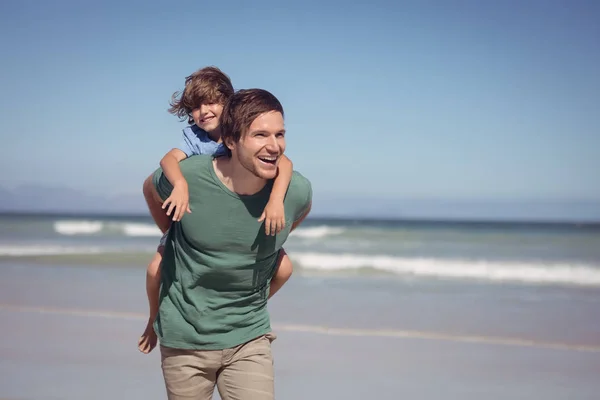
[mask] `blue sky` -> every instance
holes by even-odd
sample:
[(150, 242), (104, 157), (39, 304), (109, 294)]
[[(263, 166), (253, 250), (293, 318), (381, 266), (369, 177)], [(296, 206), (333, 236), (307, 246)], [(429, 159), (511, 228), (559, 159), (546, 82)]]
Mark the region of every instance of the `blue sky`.
[(297, 168), (313, 182), (316, 208), (335, 210), (337, 201), (350, 213), (372, 201), (435, 201), (600, 203), (600, 112), (600, 3), (593, 1), (453, 1), (369, 2), (314, 1), (292, 2), (144, 2), (26, 1), (0, 4), (1, 89), (0, 154), (1, 185), (12, 187), (31, 183), (75, 188), (93, 194), (139, 193), (142, 180), (157, 167), (161, 156), (179, 143), (183, 124), (166, 111), (171, 94), (182, 87), (185, 76), (206, 65), (216, 65), (226, 72), (238, 88), (259, 87), (272, 91), (282, 102), (286, 112), (287, 153)]

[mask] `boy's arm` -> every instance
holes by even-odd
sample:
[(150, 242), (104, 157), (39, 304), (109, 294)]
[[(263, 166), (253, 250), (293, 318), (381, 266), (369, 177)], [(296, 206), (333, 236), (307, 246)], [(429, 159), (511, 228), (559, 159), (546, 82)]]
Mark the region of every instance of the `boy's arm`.
[(279, 163), (277, 175), (274, 181), (269, 201), (258, 222), (265, 220), (265, 231), (267, 235), (274, 235), (282, 230), (285, 226), (284, 199), (293, 174), (293, 164), (290, 159), (283, 155)]
[(191, 213), (189, 206), (189, 196), (187, 183), (181, 171), (179, 164), (182, 160), (186, 159), (187, 155), (181, 150), (175, 148), (170, 151), (161, 159), (160, 164), (165, 176), (173, 185), (173, 190), (170, 196), (163, 203), (162, 208), (168, 207), (166, 214), (169, 217), (173, 211), (172, 221), (180, 221), (185, 212)]
[(284, 155), (283, 154), (281, 160), (278, 166), (278, 170), (277, 175), (274, 182), (271, 195), (269, 200), (275, 200), (279, 202), (283, 203), (286, 193), (292, 177), (293, 171), (293, 164), (291, 160)]

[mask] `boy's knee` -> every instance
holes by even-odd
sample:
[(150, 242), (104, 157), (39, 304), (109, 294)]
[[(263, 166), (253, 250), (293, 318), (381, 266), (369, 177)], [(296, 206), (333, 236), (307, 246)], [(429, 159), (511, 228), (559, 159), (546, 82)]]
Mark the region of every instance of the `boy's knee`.
[(153, 175), (149, 175), (144, 181), (142, 189), (143, 195), (145, 197), (146, 201), (153, 198), (153, 193), (154, 186), (153, 179)]
[(151, 174), (144, 180), (143, 185), (143, 191), (148, 191), (153, 185), (153, 174)]
[(160, 267), (162, 259), (162, 258), (158, 252), (152, 259), (147, 268), (147, 275), (153, 277), (157, 277), (160, 273)]
[(289, 278), (292, 275), (293, 271), (293, 265), (291, 261), (287, 255), (284, 255), (279, 266), (279, 273), (278, 273), (280, 276)]

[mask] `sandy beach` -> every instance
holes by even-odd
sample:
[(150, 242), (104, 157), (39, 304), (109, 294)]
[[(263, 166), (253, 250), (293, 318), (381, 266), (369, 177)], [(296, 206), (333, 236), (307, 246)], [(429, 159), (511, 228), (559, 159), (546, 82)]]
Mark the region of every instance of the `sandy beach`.
[[(600, 390), (600, 328), (597, 311), (600, 300), (598, 290), (572, 291), (568, 288), (531, 290), (516, 286), (497, 288), (441, 282), (415, 284), (376, 277), (359, 279), (297, 275), (271, 302), (272, 323), (278, 338), (273, 344), (276, 372), (276, 396), (280, 399), (393, 399), (408, 398), (433, 399), (596, 399)], [(14, 265), (4, 262), (0, 265), (0, 312), (4, 339), (0, 344), (0, 399), (165, 399), (158, 351), (146, 356), (137, 351), (136, 341), (144, 326), (146, 307), (144, 293), (143, 269), (93, 266)]]

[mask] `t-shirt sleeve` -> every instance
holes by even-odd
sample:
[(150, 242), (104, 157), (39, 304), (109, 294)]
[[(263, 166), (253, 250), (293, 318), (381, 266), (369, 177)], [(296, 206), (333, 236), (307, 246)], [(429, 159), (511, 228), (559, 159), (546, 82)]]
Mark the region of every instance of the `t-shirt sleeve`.
[(312, 186), (309, 180), (298, 172), (294, 170), (290, 189), (288, 192), (291, 197), (292, 204), (294, 212), (293, 214), (294, 222), (297, 221), (306, 213), (312, 202)]
[(187, 157), (191, 157), (193, 155), (198, 155), (199, 153), (198, 145), (195, 143), (199, 140), (191, 129), (183, 129), (183, 136), (181, 140), (180, 144), (178, 148), (185, 153)]
[(153, 175), (153, 183), (156, 190), (160, 197), (163, 201), (167, 199), (170, 195), (173, 189), (173, 187), (164, 174), (161, 168), (158, 168)]

